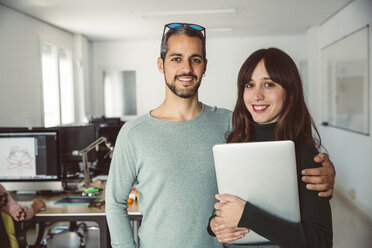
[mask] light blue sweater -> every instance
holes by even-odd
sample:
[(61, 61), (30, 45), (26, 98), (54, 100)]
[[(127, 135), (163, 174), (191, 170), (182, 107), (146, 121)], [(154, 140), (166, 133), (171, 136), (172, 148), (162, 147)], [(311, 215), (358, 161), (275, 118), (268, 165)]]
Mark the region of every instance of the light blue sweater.
[(231, 111), (203, 105), (201, 113), (192, 120), (184, 122), (172, 122), (164, 121), (154, 118), (147, 114), (125, 124), (118, 135), (110, 169), (106, 190), (106, 213), (113, 247), (135, 247), (125, 205), (126, 199), (134, 183), (139, 193), (139, 210), (144, 215), (139, 232), (140, 243), (142, 248), (163, 248), (170, 247), (175, 248), (222, 247), (215, 237), (211, 237), (207, 232), (208, 221), (213, 212), (213, 206), (216, 201), (214, 196), (217, 192), (217, 187), (212, 150), (213, 145), (225, 142), (226, 132), (231, 129)]

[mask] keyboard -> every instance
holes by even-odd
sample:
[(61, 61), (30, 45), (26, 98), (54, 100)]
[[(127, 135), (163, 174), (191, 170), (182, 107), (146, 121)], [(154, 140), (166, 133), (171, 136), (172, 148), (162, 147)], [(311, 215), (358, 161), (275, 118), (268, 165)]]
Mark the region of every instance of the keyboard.
[(33, 203), (33, 201), (17, 201), (20, 205), (28, 207), (31, 207)]

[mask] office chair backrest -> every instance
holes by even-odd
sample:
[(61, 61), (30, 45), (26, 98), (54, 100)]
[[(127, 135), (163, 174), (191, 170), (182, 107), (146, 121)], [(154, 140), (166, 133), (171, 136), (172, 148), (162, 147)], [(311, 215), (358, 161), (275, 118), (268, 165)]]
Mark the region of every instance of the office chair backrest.
[(0, 237), (1, 247), (19, 248), (18, 247), (18, 240), (17, 242), (14, 224), (12, 217), (6, 213), (2, 211), (1, 210), (0, 225)]

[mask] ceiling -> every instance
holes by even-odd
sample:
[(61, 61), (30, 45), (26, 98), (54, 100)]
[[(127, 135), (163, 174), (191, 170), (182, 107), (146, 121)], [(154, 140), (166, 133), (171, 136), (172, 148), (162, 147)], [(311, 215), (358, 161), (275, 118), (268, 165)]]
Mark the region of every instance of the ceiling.
[(17, 10), (71, 32), (83, 34), (93, 41), (102, 40), (147, 39), (157, 38), (163, 30), (164, 24), (171, 22), (187, 22), (199, 24), (207, 28), (207, 36), (212, 37), (237, 36), (255, 36), (304, 34), (308, 27), (320, 24), (353, 0), (182, 0), (139, 0), (135, 1), (123, 0), (0, 0), (0, 3)]

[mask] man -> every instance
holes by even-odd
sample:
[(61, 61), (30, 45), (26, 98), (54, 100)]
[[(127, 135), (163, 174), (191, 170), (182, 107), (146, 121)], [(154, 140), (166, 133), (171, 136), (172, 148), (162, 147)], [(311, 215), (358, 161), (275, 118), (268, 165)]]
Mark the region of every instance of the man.
[[(139, 207), (143, 217), (139, 234), (142, 248), (170, 247), (223, 247), (216, 239), (207, 234), (207, 228), (213, 209), (217, 187), (213, 162), (212, 145), (225, 142), (225, 133), (231, 129), (231, 111), (208, 106), (198, 101), (198, 89), (206, 69), (205, 29), (199, 25), (174, 23), (165, 25), (162, 41), (161, 56), (158, 60), (159, 71), (164, 74), (166, 85), (166, 97), (161, 105), (149, 113), (125, 124), (118, 136), (106, 188), (106, 211), (113, 247), (135, 247), (126, 210), (126, 199), (134, 183), (139, 193)], [(326, 190), (325, 195), (332, 193), (334, 173), (331, 165), (308, 173), (325, 176), (309, 177), (315, 189)]]

